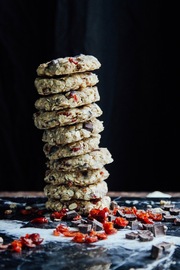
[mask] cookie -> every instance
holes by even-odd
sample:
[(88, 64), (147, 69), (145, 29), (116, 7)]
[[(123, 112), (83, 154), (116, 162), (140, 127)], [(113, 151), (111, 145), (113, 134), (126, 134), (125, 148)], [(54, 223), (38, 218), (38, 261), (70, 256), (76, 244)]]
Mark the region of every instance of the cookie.
[(109, 196), (105, 196), (100, 199), (96, 200), (84, 201), (86, 200), (75, 200), (65, 201), (63, 202), (59, 200), (48, 198), (48, 199), (45, 204), (45, 205), (48, 210), (55, 211), (60, 211), (63, 209), (74, 210), (78, 212), (79, 214), (84, 215), (88, 215), (90, 211), (91, 210), (95, 208), (98, 209), (102, 209), (106, 207), (108, 208), (110, 207), (111, 199)]
[(72, 90), (81, 90), (84, 88), (96, 85), (99, 81), (98, 77), (95, 73), (89, 72), (82, 72), (84, 73), (79, 73), (67, 75), (62, 77), (52, 78), (45, 78), (37, 77), (34, 82), (34, 84), (39, 95), (47, 95), (61, 93), (66, 92)]
[(104, 129), (103, 122), (95, 118), (92, 119), (86, 122), (80, 123), (75, 123), (77, 124), (62, 127), (58, 127), (51, 129), (44, 130), (42, 137), (42, 141), (47, 143), (51, 145), (61, 144), (65, 144), (75, 142), (83, 139), (88, 138), (92, 135), (97, 134), (103, 131)]
[(89, 169), (100, 169), (107, 164), (112, 163), (113, 161), (111, 154), (107, 148), (99, 148), (89, 153), (82, 155), (76, 156), (76, 157), (57, 159), (59, 160), (49, 160), (46, 164), (49, 169), (53, 170), (53, 169), (57, 170), (68, 171), (72, 171), (81, 170), (79, 171), (85, 170), (85, 171)]
[(67, 201), (75, 199), (86, 200), (88, 201), (94, 199), (98, 199), (104, 197), (107, 193), (108, 191), (107, 184), (105, 181), (101, 181), (101, 182), (84, 187), (74, 186), (76, 185), (71, 186), (71, 187), (64, 185), (53, 185), (51, 184), (45, 185), (44, 189), (44, 193), (47, 197), (55, 199), (59, 199), (62, 201)]
[(38, 76), (50, 76), (48, 77), (63, 75), (69, 74), (82, 72), (91, 71), (101, 68), (101, 64), (95, 56), (81, 54), (73, 57), (70, 57), (58, 58), (39, 65), (36, 71)]
[(51, 160), (55, 160), (60, 158), (71, 157), (85, 154), (90, 152), (94, 150), (99, 148), (100, 138), (101, 137), (100, 134), (95, 134), (97, 135), (94, 135), (89, 138), (75, 142), (69, 144), (61, 145), (56, 145), (54, 146), (50, 145), (47, 143), (44, 145), (43, 150), (45, 154), (46, 157)]
[(98, 182), (100, 182), (108, 178), (109, 176), (109, 172), (103, 167), (102, 169), (90, 170), (82, 171), (66, 172), (55, 170), (46, 170), (44, 181), (49, 184), (56, 185), (66, 185), (70, 187), (73, 185), (81, 186), (85, 186), (97, 183)]
[(99, 89), (95, 86), (93, 87), (87, 87), (82, 89), (81, 91), (71, 90), (63, 94), (55, 94), (37, 99), (34, 105), (37, 110), (50, 111), (55, 111), (64, 109), (69, 108), (73, 108), (88, 104), (99, 101), (100, 100), (100, 96), (98, 90)]
[(53, 128), (59, 126), (64, 126), (74, 124), (80, 122), (84, 122), (93, 118), (94, 118), (98, 117), (102, 115), (102, 111), (100, 107), (95, 103), (91, 103), (93, 104), (83, 105), (85, 106), (75, 108), (62, 110), (49, 112), (38, 111), (33, 114), (34, 125), (39, 129), (46, 129)]

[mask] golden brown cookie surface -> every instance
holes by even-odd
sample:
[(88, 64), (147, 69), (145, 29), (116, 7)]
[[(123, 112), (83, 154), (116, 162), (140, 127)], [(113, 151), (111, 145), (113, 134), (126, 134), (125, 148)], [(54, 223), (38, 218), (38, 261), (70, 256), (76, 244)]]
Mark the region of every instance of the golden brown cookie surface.
[(63, 75), (81, 72), (92, 71), (100, 68), (101, 65), (97, 58), (91, 55), (87, 55), (81, 54), (80, 55), (72, 57), (70, 57), (58, 58), (48, 62), (40, 64), (37, 69), (37, 75), (40, 76), (51, 76), (49, 77)]
[(64, 158), (56, 160), (48, 160), (46, 164), (48, 169), (53, 169), (65, 171), (71, 171), (93, 169), (100, 169), (105, 165), (113, 162), (113, 158), (112, 158), (111, 154), (107, 148), (100, 148), (98, 149), (86, 154), (77, 156), (76, 157)]
[(62, 184), (66, 185), (70, 187), (73, 185), (81, 186), (85, 186), (97, 183), (98, 182), (100, 182), (108, 178), (109, 177), (109, 173), (104, 167), (101, 169), (92, 170), (80, 171), (79, 170), (75, 171), (67, 172), (55, 170), (47, 170), (45, 176), (44, 181), (49, 184), (56, 185), (62, 185)]
[(43, 142), (47, 142), (48, 144), (53, 145), (65, 144), (74, 142), (87, 138), (89, 138), (91, 135), (98, 134), (104, 130), (103, 122), (95, 118), (85, 122), (79, 123), (73, 124), (75, 125), (71, 125), (60, 127), (58, 127), (51, 129), (44, 130), (43, 134), (42, 139)]
[(51, 160), (56, 160), (60, 158), (71, 157), (72, 157), (85, 154), (90, 152), (94, 150), (99, 148), (100, 139), (101, 135), (99, 134), (95, 134), (97, 135), (92, 135), (91, 137), (75, 142), (69, 144), (61, 145), (56, 145), (54, 146), (50, 145), (47, 143), (44, 145), (43, 150), (47, 158)]
[(33, 114), (33, 118), (35, 126), (40, 129), (46, 129), (53, 128), (59, 126), (64, 126), (87, 121), (95, 117), (98, 117), (102, 115), (102, 111), (100, 107), (95, 103), (91, 103), (93, 104), (90, 104), (75, 108), (62, 110), (49, 112), (38, 111)]
[(47, 78), (37, 77), (34, 82), (34, 84), (36, 88), (39, 95), (48, 95), (52, 94), (63, 93), (72, 90), (80, 90), (84, 88), (96, 85), (99, 81), (98, 77), (95, 73), (89, 72), (82, 72), (84, 73), (79, 73), (66, 75), (62, 77), (52, 78)]
[(96, 102), (100, 100), (100, 96), (98, 90), (99, 89), (96, 86), (92, 87), (88, 87), (81, 90), (82, 91), (71, 90), (63, 94), (55, 94), (37, 99), (35, 103), (35, 107), (37, 110), (50, 111), (55, 111), (64, 109), (73, 108)]
[(108, 191), (107, 184), (105, 181), (101, 181), (96, 184), (89, 185), (84, 187), (81, 187), (73, 185), (74, 186), (69, 187), (65, 185), (55, 185), (49, 184), (45, 185), (44, 190), (45, 195), (49, 198), (54, 199), (59, 199), (62, 201), (67, 201), (75, 199), (88, 201), (94, 199), (99, 199), (103, 197), (107, 194)]

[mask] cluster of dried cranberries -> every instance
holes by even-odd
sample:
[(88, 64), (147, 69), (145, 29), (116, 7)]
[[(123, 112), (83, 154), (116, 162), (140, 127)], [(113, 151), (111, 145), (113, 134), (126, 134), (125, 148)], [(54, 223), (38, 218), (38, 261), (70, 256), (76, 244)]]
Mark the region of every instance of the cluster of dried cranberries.
[(33, 248), (39, 245), (43, 242), (44, 239), (39, 236), (41, 235), (37, 233), (34, 233), (30, 234), (26, 234), (25, 236), (21, 236), (20, 238), (13, 241), (9, 244), (5, 245), (1, 244), (0, 247), (2, 249), (8, 249), (14, 252), (21, 252), (23, 248), (27, 247), (29, 248)]
[[(131, 229), (131, 232), (127, 232), (125, 236), (128, 239), (135, 239), (137, 238), (141, 241), (148, 241), (152, 240), (154, 236), (162, 235), (166, 233), (167, 228), (160, 221), (172, 221), (176, 225), (180, 225), (180, 221), (178, 217), (180, 210), (173, 207), (175, 206), (166, 204), (161, 208), (159, 210), (151, 208), (146, 210), (138, 209), (134, 206), (131, 207), (121, 206), (115, 203), (114, 205), (112, 204), (110, 209), (106, 207), (102, 209), (95, 209), (90, 210), (89, 215), (84, 218), (74, 210), (70, 211), (67, 209), (63, 209), (60, 211), (51, 212), (48, 218), (43, 215), (45, 212), (36, 210), (36, 214), (30, 221), (31, 224), (43, 224), (53, 222), (58, 222), (58, 224), (53, 231), (53, 236), (59, 236), (72, 237), (72, 241), (78, 243), (93, 243), (102, 240), (107, 239), (108, 235), (115, 234), (120, 229), (127, 228)], [(43, 240), (38, 233), (34, 233), (30, 234), (27, 234), (14, 241), (7, 245), (0, 244), (0, 249), (9, 249), (16, 252), (20, 252), (25, 247), (34, 247), (42, 243)], [(22, 215), (32, 215), (32, 209), (21, 211)], [(73, 229), (66, 224), (70, 221)], [(132, 230), (138, 230), (135, 232)]]

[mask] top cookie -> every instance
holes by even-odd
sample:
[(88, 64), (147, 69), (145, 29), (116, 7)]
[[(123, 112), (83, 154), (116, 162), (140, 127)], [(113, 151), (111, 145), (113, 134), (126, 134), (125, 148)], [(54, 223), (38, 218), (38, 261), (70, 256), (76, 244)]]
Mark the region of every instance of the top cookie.
[(65, 75), (74, 73), (90, 71), (95, 70), (100, 68), (101, 64), (95, 56), (81, 54), (73, 57), (70, 57), (58, 58), (45, 63), (43, 63), (39, 65), (36, 71), (38, 76), (47, 76), (51, 77), (54, 76)]

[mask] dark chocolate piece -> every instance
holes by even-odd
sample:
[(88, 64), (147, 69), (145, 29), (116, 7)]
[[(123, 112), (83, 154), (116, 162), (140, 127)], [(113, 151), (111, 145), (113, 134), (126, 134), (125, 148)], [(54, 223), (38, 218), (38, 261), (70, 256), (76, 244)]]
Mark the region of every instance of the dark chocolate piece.
[(81, 219), (77, 220), (73, 220), (71, 221), (72, 225), (76, 227), (80, 224), (81, 224)]
[(88, 220), (82, 218), (81, 221), (82, 224), (87, 224), (88, 222)]
[(85, 177), (89, 176), (88, 175), (88, 171), (82, 171), (81, 174)]
[(117, 207), (119, 207), (118, 203), (115, 201), (111, 201), (110, 205), (110, 209), (113, 210)]
[(171, 208), (170, 210), (169, 208), (169, 213), (172, 215), (179, 215), (180, 211), (180, 208)]
[(166, 242), (162, 242), (156, 245), (153, 245), (151, 251), (151, 257), (154, 259), (156, 259), (162, 256), (163, 253), (167, 253), (165, 252), (171, 247), (171, 243)]
[(153, 245), (151, 251), (151, 258), (156, 259), (160, 257), (161, 257), (161, 256), (163, 252), (163, 248), (161, 246)]
[(91, 231), (92, 227), (92, 225), (90, 224), (80, 224), (77, 226), (79, 230), (81, 233), (85, 233), (85, 234)]
[(129, 221), (129, 226), (130, 226), (132, 230), (138, 230), (143, 229), (143, 225), (140, 221), (134, 220), (133, 221)]
[(164, 221), (170, 222), (174, 222), (174, 221), (176, 218), (176, 216), (172, 215), (166, 215), (162, 218), (164, 218)]
[(73, 220), (71, 220), (72, 225), (77, 226), (80, 224), (87, 224), (88, 223), (87, 220), (86, 220), (82, 218), (81, 219)]
[(45, 69), (51, 68), (52, 67), (58, 63), (59, 62), (55, 59), (52, 60), (48, 63), (46, 68)]
[(92, 226), (93, 230), (98, 231), (104, 230), (103, 229), (103, 224), (95, 219), (92, 221)]
[(125, 235), (127, 239), (131, 239), (132, 240), (137, 239), (139, 235), (138, 232), (129, 232), (131, 233), (126, 233)]
[(125, 218), (129, 221), (133, 221), (137, 219), (136, 215), (132, 214), (125, 214), (124, 217)]
[(167, 227), (163, 225), (165, 224), (159, 223), (155, 223), (153, 224), (143, 224), (143, 228), (152, 232), (155, 237), (157, 236), (161, 236), (166, 234), (167, 228)]
[(147, 230), (141, 230), (140, 232), (139, 230), (139, 235), (138, 236), (139, 240), (144, 242), (148, 241), (152, 241), (154, 238), (153, 233), (151, 231)]
[(115, 220), (116, 218), (116, 216), (109, 214), (108, 216), (108, 220), (111, 221)]
[(84, 123), (83, 126), (83, 128), (91, 132), (93, 131), (93, 124), (91, 123)]
[(166, 204), (161, 208), (164, 210), (170, 211), (168, 210), (171, 209), (175, 207), (175, 205), (173, 204)]
[(154, 224), (153, 229), (153, 231), (152, 231), (155, 237), (159, 236), (166, 235), (167, 229), (167, 227), (165, 225), (161, 224)]
[(116, 215), (116, 216), (121, 217), (125, 217), (125, 215), (121, 210), (117, 210)]
[(152, 232), (153, 232), (153, 230), (154, 224), (143, 224), (143, 228), (144, 230), (148, 230)]
[(175, 225), (180, 226), (180, 218), (175, 218), (174, 223)]
[(45, 151), (49, 152), (49, 155), (51, 155), (58, 151), (59, 149), (59, 147), (55, 146), (51, 146), (51, 147), (48, 145), (45, 146)]
[(79, 215), (78, 214), (75, 210), (74, 210), (69, 211), (67, 212), (65, 217), (67, 221), (68, 220), (71, 220)]

